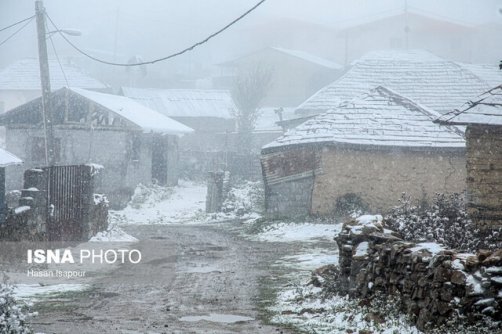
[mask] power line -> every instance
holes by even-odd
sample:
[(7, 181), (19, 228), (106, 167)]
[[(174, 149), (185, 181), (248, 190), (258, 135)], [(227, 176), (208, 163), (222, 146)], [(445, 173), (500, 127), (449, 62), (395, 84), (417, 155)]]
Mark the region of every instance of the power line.
[[(65, 72), (61, 62), (51, 35), (48, 36), (50, 37), (48, 37), (51, 43), (52, 48), (54, 52), (55, 56), (60, 68), (67, 86), (68, 87), (70, 86)], [(48, 28), (48, 27), (46, 23), (46, 28)]]
[(2, 46), (4, 44), (17, 34), (22, 30), (30, 23), (31, 23), (34, 18), (34, 16), (32, 16), (29, 20), (28, 22), (27, 22), (17, 30), (4, 40), (1, 43), (0, 41), (0, 46)]
[(152, 64), (170, 59), (179, 56), (192, 50), (201, 45), (207, 43), (211, 39), (217, 36), (248, 15), (256, 9), (267, 0), (261, 0), (248, 10), (222, 28), (200, 41), (182, 50), (161, 58), (156, 59), (149, 61), (133, 63), (130, 64), (126, 63), (118, 63), (106, 61), (95, 57), (87, 53), (79, 48), (67, 38), (64, 34), (55, 24), (52, 20), (46, 12), (46, 15), (49, 20), (61, 37), (78, 52), (91, 59), (98, 62), (109, 65), (126, 67), (137, 66)]
[(24, 22), (34, 18), (36, 16), (34, 15), (30, 17), (29, 17), (17, 22), (10, 25), (1, 29), (0, 28), (0, 32), (1, 32), (17, 25)]

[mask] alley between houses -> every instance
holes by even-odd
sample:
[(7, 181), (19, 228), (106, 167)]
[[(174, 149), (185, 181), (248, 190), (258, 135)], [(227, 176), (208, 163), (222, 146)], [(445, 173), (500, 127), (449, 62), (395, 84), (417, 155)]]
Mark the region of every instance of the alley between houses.
[(279, 268), (270, 265), (284, 255), (297, 251), (302, 246), (297, 243), (268, 243), (244, 240), (235, 233), (238, 222), (212, 225), (131, 225), (123, 229), (140, 241), (133, 246), (143, 253), (142, 263), (138, 265), (122, 265), (109, 274), (96, 278), (89, 290), (59, 295), (55, 298), (46, 300), (38, 306), (39, 316), (33, 319), (33, 326), (36, 332), (53, 333), (293, 333), (274, 326), (265, 325), (262, 320), (266, 317), (259, 305), (267, 302), (266, 282), (273, 282)]

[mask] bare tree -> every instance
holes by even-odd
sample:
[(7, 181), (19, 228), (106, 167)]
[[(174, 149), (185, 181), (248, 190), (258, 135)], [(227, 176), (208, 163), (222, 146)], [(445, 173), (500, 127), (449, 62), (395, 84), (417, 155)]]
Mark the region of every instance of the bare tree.
[(271, 85), (272, 72), (270, 68), (258, 64), (245, 70), (241, 70), (235, 80), (232, 91), (232, 96), (237, 107), (233, 112), (237, 122), (238, 142), (239, 148), (242, 153), (251, 153), (252, 134), (257, 119), (259, 115), (259, 109), (262, 105), (263, 100), (266, 96)]

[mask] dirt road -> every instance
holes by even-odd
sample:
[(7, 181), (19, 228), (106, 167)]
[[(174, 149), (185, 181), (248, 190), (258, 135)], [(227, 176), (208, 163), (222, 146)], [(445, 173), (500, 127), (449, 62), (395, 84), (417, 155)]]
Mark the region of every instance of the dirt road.
[(33, 319), (32, 325), (36, 332), (51, 333), (292, 333), (291, 331), (264, 324), (259, 305), (267, 300), (267, 286), (262, 286), (277, 274), (271, 264), (281, 257), (294, 251), (295, 244), (260, 243), (246, 240), (228, 231), (229, 224), (216, 225), (181, 225), (129, 226), (126, 231), (140, 240), (134, 247), (142, 251), (143, 258), (140, 264), (123, 264), (118, 269), (92, 280), (92, 290), (68, 295), (56, 301), (43, 304), (39, 308), (39, 316)]

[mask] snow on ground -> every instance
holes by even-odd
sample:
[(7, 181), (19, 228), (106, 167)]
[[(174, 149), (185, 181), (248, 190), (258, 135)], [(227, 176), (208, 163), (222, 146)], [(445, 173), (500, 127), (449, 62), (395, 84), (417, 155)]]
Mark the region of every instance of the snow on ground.
[(263, 227), (262, 231), (257, 234), (249, 236), (251, 239), (259, 241), (278, 242), (313, 242), (321, 240), (333, 240), (333, 237), (341, 231), (342, 224), (320, 224), (307, 222), (303, 223), (285, 222), (281, 222), (279, 223), (271, 223)]
[(351, 300), (346, 297), (335, 296), (326, 298), (320, 289), (307, 284), (304, 280), (302, 284), (282, 290), (277, 296), (277, 304), (269, 309), (276, 314), (271, 319), (273, 323), (287, 324), (309, 333), (361, 333), (361, 329), (370, 333), (395, 334), (416, 334), (421, 333), (416, 327), (409, 325), (404, 316), (394, 315), (392, 311), (378, 308), (376, 310), (359, 306), (357, 300)]
[(89, 285), (85, 284), (57, 284), (51, 285), (29, 284), (13, 284), (13, 289), (15, 298), (24, 300), (28, 300), (33, 301), (37, 299), (40, 299), (49, 295), (58, 294), (69, 292), (83, 291), (89, 288)]
[(99, 232), (93, 237), (88, 241), (93, 242), (136, 242), (139, 240), (134, 237), (130, 235), (125, 232), (116, 224), (112, 222), (106, 231)]
[(332, 250), (317, 248), (306, 250), (306, 252), (301, 254), (286, 256), (282, 258), (282, 260), (277, 262), (277, 264), (292, 268), (310, 271), (315, 269), (326, 265), (333, 264), (338, 265), (338, 249), (334, 246)]
[(181, 223), (192, 222), (200, 220), (201, 216), (205, 216), (205, 202), (207, 189), (205, 184), (200, 184), (189, 181), (180, 181), (178, 186), (172, 187), (138, 187), (130, 203), (125, 209), (118, 211), (111, 211), (111, 221), (121, 224), (158, 224)]

